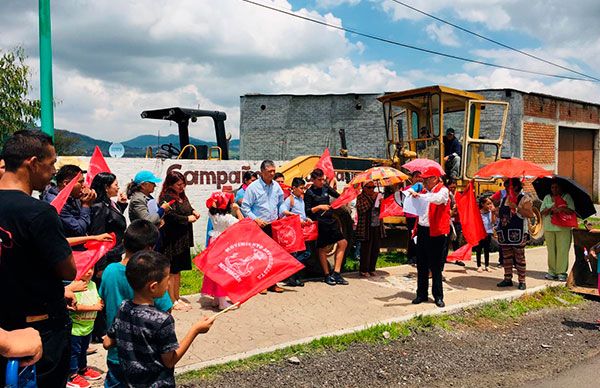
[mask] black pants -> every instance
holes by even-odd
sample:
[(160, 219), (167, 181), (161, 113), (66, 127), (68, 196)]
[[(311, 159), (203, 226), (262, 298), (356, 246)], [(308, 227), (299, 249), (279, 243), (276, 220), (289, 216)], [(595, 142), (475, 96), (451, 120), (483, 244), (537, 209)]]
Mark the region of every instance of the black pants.
[(443, 299), (442, 272), (443, 265), (446, 259), (444, 255), (447, 236), (443, 235), (434, 237), (430, 237), (430, 231), (429, 227), (424, 227), (419, 225), (417, 232), (417, 272), (418, 276), (417, 291), (417, 297), (425, 299), (428, 297), (429, 280), (429, 273), (431, 270), (432, 278), (432, 294), (435, 299)]
[(39, 388), (49, 387), (47, 388), (65, 387), (69, 373), (71, 345), (71, 323), (69, 320), (66, 324), (56, 327), (46, 328), (42, 321), (39, 325), (34, 324), (31, 326), (40, 332), (43, 349), (43, 354), (41, 359), (36, 363), (37, 383)]
[(485, 268), (489, 266), (489, 259), (491, 239), (492, 235), (488, 233), (485, 239), (480, 241), (478, 245), (474, 247), (476, 253), (477, 267), (481, 267), (481, 255), (483, 250)]
[(411, 235), (416, 222), (416, 218), (412, 217), (406, 217), (406, 221), (409, 237), (407, 249), (407, 253), (408, 263), (412, 264), (416, 263), (416, 259), (417, 253), (416, 245)]
[(359, 271), (363, 273), (370, 272), (374, 272), (376, 268), (377, 259), (380, 251), (381, 239), (381, 234), (380, 227), (379, 226), (375, 227), (369, 227), (368, 235), (370, 239), (361, 241), (360, 252), (360, 262)]

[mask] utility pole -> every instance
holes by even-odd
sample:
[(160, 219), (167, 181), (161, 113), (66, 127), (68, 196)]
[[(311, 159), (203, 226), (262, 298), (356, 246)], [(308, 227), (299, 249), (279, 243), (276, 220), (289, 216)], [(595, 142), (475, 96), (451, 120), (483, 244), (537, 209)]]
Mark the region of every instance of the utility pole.
[(51, 30), (50, 0), (39, 0), (39, 37), (40, 59), (40, 90), (41, 112), (41, 122), (42, 132), (54, 138), (53, 94), (52, 67), (52, 53)]

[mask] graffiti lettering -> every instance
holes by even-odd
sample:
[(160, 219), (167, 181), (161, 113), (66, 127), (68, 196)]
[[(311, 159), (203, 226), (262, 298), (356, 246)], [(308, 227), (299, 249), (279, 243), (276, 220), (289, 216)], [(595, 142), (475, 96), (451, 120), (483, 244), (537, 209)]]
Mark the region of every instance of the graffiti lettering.
[(249, 170), (251, 166), (242, 166), (241, 170), (229, 171), (219, 170), (215, 171), (193, 170), (181, 171), (183, 165), (179, 164), (172, 164), (167, 170), (167, 174), (172, 171), (176, 171), (182, 173), (188, 186), (199, 185), (215, 185), (218, 190), (222, 189), (224, 187), (241, 184), (241, 179), (243, 172)]

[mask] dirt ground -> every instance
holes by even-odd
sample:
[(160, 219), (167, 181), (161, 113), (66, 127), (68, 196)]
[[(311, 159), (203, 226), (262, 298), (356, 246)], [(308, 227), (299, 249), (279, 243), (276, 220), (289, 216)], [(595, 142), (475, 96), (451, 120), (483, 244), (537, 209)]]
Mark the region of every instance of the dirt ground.
[(251, 370), (228, 372), (214, 379), (179, 383), (183, 387), (323, 387), (405, 386), (416, 387), (501, 387), (528, 386), (528, 382), (551, 381), (563, 371), (589, 361), (600, 352), (600, 332), (595, 322), (600, 316), (599, 302), (587, 301), (576, 307), (542, 310), (502, 324), (482, 324), (472, 327), (459, 327), (449, 331), (438, 329), (429, 332), (416, 334), (387, 344), (356, 344), (341, 352), (330, 351), (311, 355), (299, 356), (300, 364), (296, 365), (287, 361), (277, 362)]

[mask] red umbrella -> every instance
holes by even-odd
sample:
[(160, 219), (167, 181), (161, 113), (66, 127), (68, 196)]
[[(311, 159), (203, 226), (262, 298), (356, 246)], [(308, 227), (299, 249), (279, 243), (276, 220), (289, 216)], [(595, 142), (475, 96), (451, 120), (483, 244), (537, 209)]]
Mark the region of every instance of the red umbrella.
[(553, 175), (553, 172), (545, 169), (538, 165), (518, 158), (510, 158), (508, 159), (502, 159), (489, 164), (478, 171), (475, 175), (475, 177), (484, 178), (538, 178)]
[(401, 166), (411, 172), (420, 172), (423, 177), (431, 176), (435, 176), (439, 177), (446, 174), (440, 164), (432, 160), (428, 159), (421, 158), (417, 158)]

